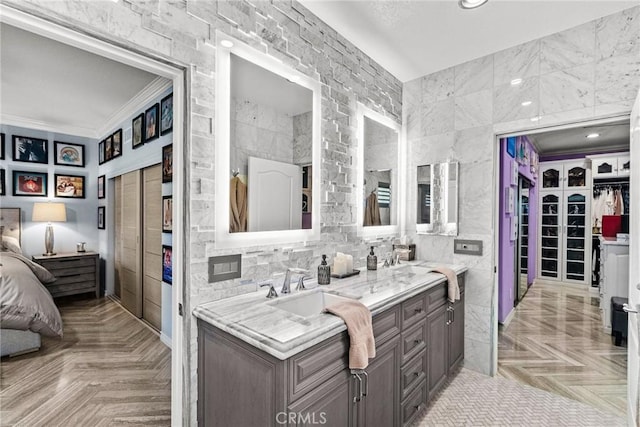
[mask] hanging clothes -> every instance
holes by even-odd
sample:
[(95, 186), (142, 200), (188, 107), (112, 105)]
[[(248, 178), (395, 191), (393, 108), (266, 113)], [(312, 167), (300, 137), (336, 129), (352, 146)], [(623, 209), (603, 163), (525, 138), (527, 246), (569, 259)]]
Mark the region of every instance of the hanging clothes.
[(364, 226), (377, 226), (381, 225), (381, 221), (380, 210), (378, 200), (374, 191), (367, 197), (366, 202), (364, 222)]
[(247, 231), (247, 185), (242, 182), (239, 176), (235, 176), (231, 179), (230, 186), (230, 232), (242, 232)]

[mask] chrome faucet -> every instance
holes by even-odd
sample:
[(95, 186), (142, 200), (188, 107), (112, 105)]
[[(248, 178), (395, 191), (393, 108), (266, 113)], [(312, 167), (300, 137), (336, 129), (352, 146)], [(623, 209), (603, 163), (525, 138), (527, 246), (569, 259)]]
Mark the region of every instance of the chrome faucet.
[(261, 287), (269, 286), (269, 291), (266, 297), (266, 298), (270, 299), (278, 297), (278, 295), (271, 280), (267, 280), (259, 284), (260, 288)]
[[(291, 279), (291, 273), (304, 274), (308, 273), (308, 270), (300, 268), (296, 268), (290, 267), (292, 268), (287, 268), (287, 269), (281, 292), (282, 294), (286, 294), (291, 293), (290, 285)], [(297, 287), (300, 288), (300, 285)], [(304, 289), (304, 286), (301, 288)]]

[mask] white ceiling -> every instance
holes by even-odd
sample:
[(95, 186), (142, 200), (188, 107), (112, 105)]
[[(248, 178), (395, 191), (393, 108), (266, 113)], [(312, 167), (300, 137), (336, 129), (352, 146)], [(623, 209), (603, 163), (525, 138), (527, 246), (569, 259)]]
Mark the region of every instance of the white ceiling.
[(0, 89), (1, 93), (0, 108), (2, 123), (18, 125), (95, 138), (105, 136), (100, 134), (118, 114), (132, 99), (144, 97), (144, 93), (169, 82), (150, 73), (129, 66), (3, 23), (0, 27)]
[(611, 0), (599, 1), (577, 0), (532, 1), (522, 0), (492, 0), (478, 9), (464, 10), (458, 7), (458, 0), (383, 0), (379, 1), (365, 0), (334, 1), (328, 0), (298, 0), (306, 7), (403, 82), (410, 80), (541, 37), (552, 34), (637, 5), (638, 1), (619, 1)]
[[(556, 130), (528, 135), (540, 154), (549, 155), (607, 151), (629, 150), (630, 140), (630, 124), (628, 120), (624, 120), (620, 122), (576, 127), (568, 129)], [(591, 133), (597, 133), (601, 135), (597, 138), (589, 139), (585, 137)]]

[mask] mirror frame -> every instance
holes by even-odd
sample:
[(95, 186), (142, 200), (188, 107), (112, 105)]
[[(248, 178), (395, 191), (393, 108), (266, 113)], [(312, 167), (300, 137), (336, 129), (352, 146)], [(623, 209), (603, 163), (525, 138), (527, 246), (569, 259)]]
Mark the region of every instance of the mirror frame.
[[(439, 165), (440, 179), (448, 183), (449, 169), (454, 166), (456, 173), (456, 180), (457, 182), (455, 198), (456, 198), (455, 212), (456, 216), (456, 221), (451, 223), (442, 221), (448, 217), (448, 201), (450, 196), (448, 185), (444, 185), (442, 191), (439, 195), (445, 197), (439, 197), (437, 201), (437, 207), (440, 214), (440, 222), (436, 225), (433, 220), (433, 215), (436, 199), (432, 197), (432, 201), (431, 222), (428, 224), (419, 224), (416, 217), (416, 234), (422, 234), (448, 236), (458, 236), (459, 213), (460, 175), (459, 162), (455, 161), (444, 162), (431, 164), (431, 181), (433, 185), (434, 178), (433, 165)], [(417, 203), (419, 203), (416, 198), (415, 209), (417, 213)], [(416, 192), (417, 190), (417, 179), (416, 181)], [(427, 165), (418, 165), (418, 167)], [(432, 187), (432, 196), (434, 195)]]
[[(417, 201), (415, 210), (416, 214), (416, 233), (429, 233), (433, 232), (433, 219), (434, 215), (433, 194), (434, 170), (434, 164), (425, 164), (421, 165), (416, 165), (416, 201)], [(430, 212), (429, 223), (417, 223), (418, 219), (417, 214), (421, 201), (417, 197), (418, 190), (417, 173), (417, 168), (429, 166), (430, 183), (431, 207)]]
[[(371, 109), (358, 102), (356, 111), (357, 129), (357, 139), (358, 143), (357, 148), (357, 175), (356, 179), (357, 209), (357, 225), (358, 235), (364, 238), (373, 238), (379, 236), (399, 235), (401, 227), (401, 220), (405, 214), (405, 203), (403, 203), (404, 189), (404, 175), (402, 167), (403, 144), (402, 131), (402, 126), (390, 118)], [(392, 203), (397, 203), (397, 208), (395, 214), (395, 224), (391, 225), (375, 226), (364, 226), (364, 201), (362, 198), (364, 191), (364, 148), (365, 142), (364, 138), (365, 132), (364, 127), (365, 117), (375, 121), (382, 125), (392, 129), (397, 133), (397, 163), (389, 169), (396, 169), (396, 184), (392, 196)]]
[[(320, 240), (321, 158), (321, 87), (319, 79), (314, 79), (294, 69), (280, 60), (257, 50), (242, 42), (220, 31), (216, 31), (215, 134), (215, 189), (216, 193), (215, 214), (215, 247), (220, 248), (245, 247)], [(229, 233), (230, 211), (229, 206), (231, 169), (230, 160), (231, 134), (230, 129), (231, 83), (231, 53), (312, 91), (312, 163), (313, 167), (312, 176), (313, 187), (312, 192), (312, 229), (307, 229)], [(232, 47), (226, 47), (221, 44), (224, 40), (232, 43)]]

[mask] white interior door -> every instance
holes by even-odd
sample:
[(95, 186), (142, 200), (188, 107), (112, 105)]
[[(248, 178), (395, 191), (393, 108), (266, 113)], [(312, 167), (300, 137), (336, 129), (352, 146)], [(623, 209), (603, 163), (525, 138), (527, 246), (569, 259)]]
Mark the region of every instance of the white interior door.
[[(631, 135), (630, 148), (632, 168), (630, 181), (631, 195), (631, 202), (634, 208), (630, 211), (630, 223), (629, 286), (629, 305), (632, 310), (640, 311), (640, 263), (636, 261), (640, 259), (640, 209), (640, 160), (640, 90), (631, 114)], [(640, 353), (639, 337), (640, 329), (640, 314), (629, 313), (628, 336), (628, 388), (629, 424), (633, 426), (640, 426), (639, 412), (640, 408), (640, 398), (639, 381), (640, 371), (639, 367)]]
[(249, 156), (248, 163), (248, 216), (247, 221), (248, 231), (268, 231), (302, 229), (302, 172), (300, 166), (292, 164), (257, 158)]

